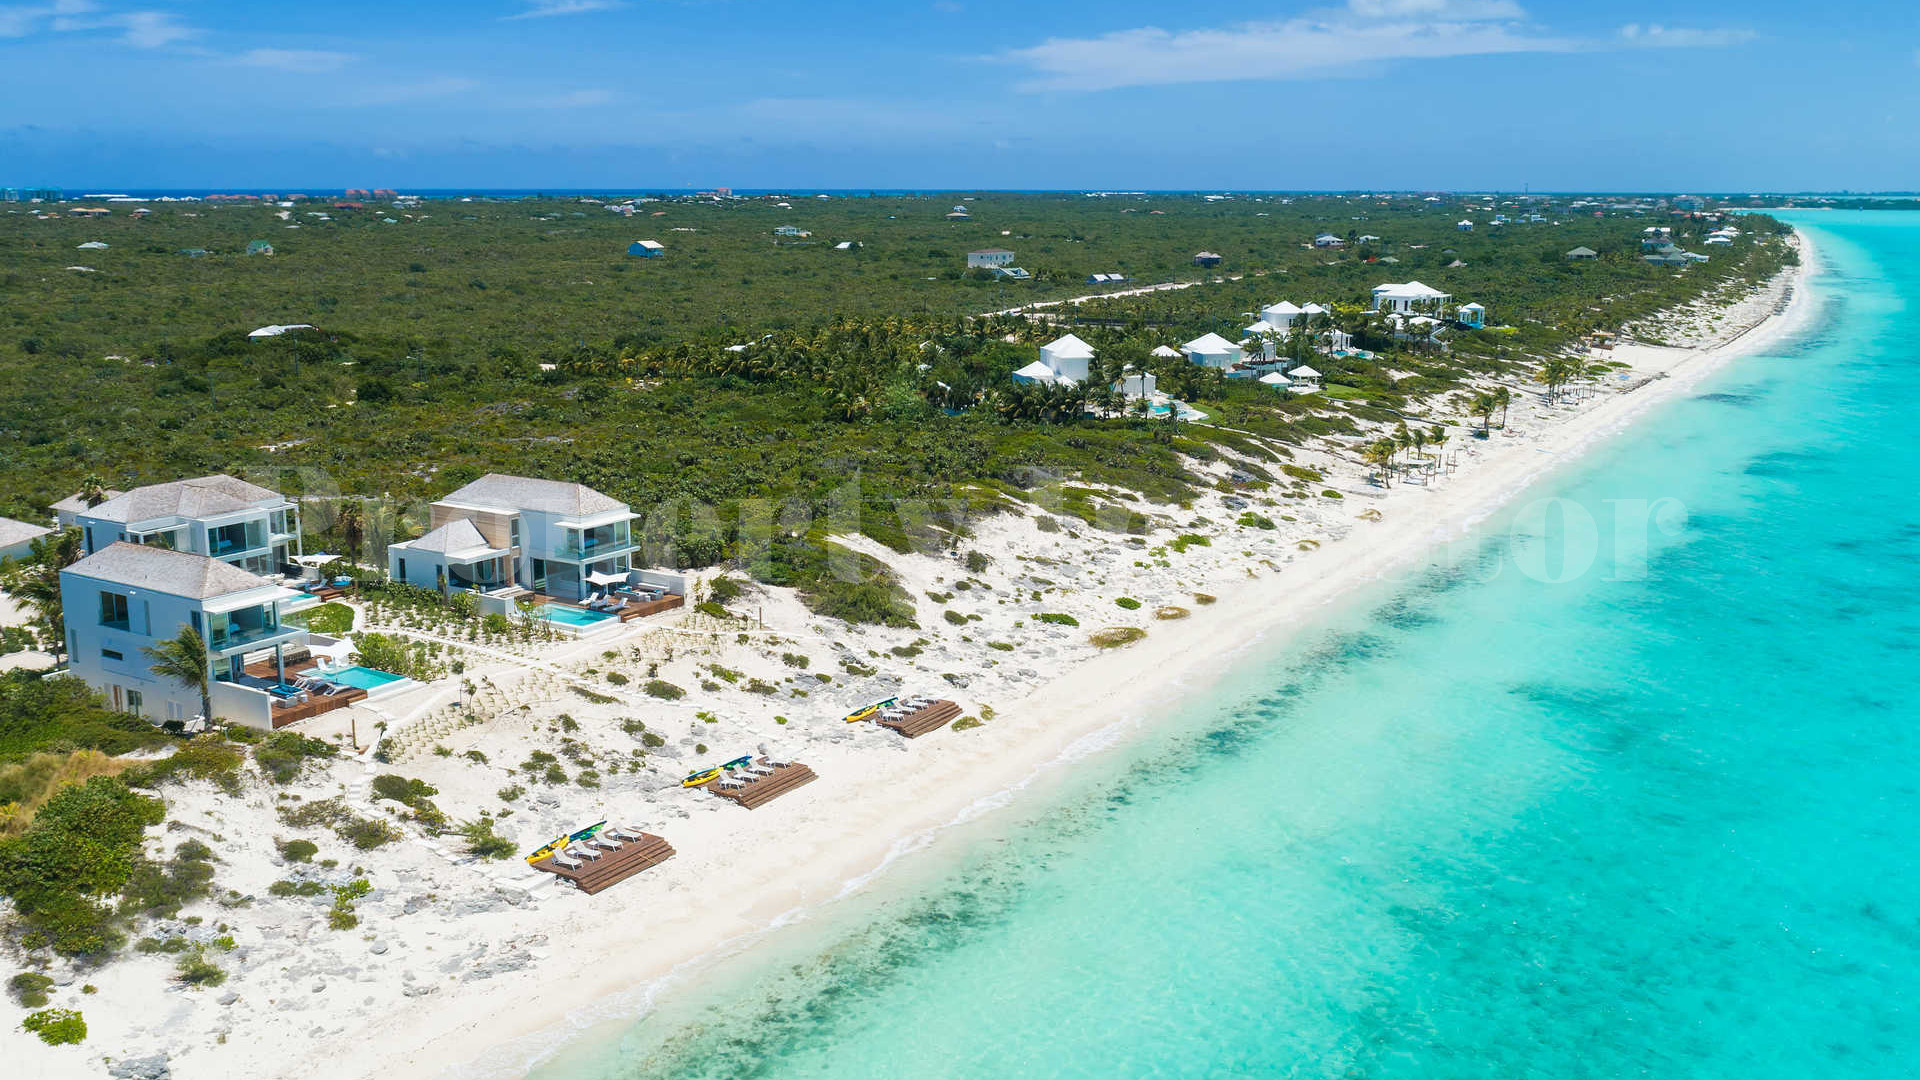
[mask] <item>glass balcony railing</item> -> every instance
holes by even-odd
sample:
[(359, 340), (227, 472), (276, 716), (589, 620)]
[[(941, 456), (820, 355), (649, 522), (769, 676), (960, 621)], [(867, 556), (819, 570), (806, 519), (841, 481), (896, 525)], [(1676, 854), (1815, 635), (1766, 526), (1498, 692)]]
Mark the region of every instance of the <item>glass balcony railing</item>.
[(303, 628), (297, 625), (284, 624), (277, 627), (237, 627), (222, 631), (217, 631), (209, 641), (209, 647), (217, 653), (250, 646), (303, 632)]

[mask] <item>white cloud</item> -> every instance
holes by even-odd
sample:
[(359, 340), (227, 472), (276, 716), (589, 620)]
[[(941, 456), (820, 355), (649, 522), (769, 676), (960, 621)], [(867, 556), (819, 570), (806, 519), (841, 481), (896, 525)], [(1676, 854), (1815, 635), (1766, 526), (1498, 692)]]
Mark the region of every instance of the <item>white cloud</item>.
[[(1052, 39), (1039, 45), (1010, 51), (1002, 58), (1031, 67), (1036, 76), (1021, 85), (1024, 90), (1097, 89), (1199, 82), (1288, 79), (1349, 73), (1388, 61), (1531, 52), (1569, 51), (1580, 46), (1572, 40), (1534, 34), (1509, 24), (1461, 17), (1456, 21), (1374, 21), (1368, 18), (1308, 19), (1252, 23), (1218, 29), (1173, 32), (1152, 27), (1116, 32), (1090, 39)], [(1426, 3), (1439, 7), (1440, 0), (1354, 0), (1357, 7), (1384, 9)]]
[(196, 36), (201, 33), (172, 12), (149, 10), (118, 12), (104, 10), (93, 0), (56, 0), (48, 5), (0, 7), (0, 37), (24, 37), (43, 32), (56, 34), (104, 32), (117, 34), (120, 43), (137, 48), (158, 48)]
[(257, 48), (235, 57), (233, 62), (245, 66), (273, 69), (299, 73), (320, 73), (333, 71), (345, 66), (356, 58), (350, 54), (319, 50), (294, 50), (267, 48)]
[(1406, 18), (1458, 21), (1501, 19), (1523, 19), (1525, 11), (1513, 0), (1348, 0), (1347, 9), (1355, 16), (1371, 19)]
[(1722, 47), (1742, 44), (1756, 38), (1754, 31), (1743, 29), (1699, 29), (1671, 28), (1656, 24), (1647, 25), (1627, 24), (1620, 29), (1619, 36), (1628, 45), (1639, 47), (1670, 47), (1681, 48)]
[(512, 20), (585, 14), (610, 10), (626, 6), (624, 0), (532, 0), (531, 9), (504, 18)]

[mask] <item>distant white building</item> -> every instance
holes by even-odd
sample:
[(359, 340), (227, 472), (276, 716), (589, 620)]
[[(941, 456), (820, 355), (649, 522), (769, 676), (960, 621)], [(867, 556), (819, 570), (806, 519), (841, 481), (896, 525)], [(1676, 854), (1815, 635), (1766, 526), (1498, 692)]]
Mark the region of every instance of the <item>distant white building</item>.
[(1113, 385), (1113, 389), (1129, 399), (1152, 398), (1157, 394), (1157, 377), (1150, 372), (1137, 371), (1130, 366), (1123, 372), (1122, 378)]
[(1211, 332), (1182, 346), (1181, 351), (1194, 364), (1208, 368), (1227, 369), (1244, 361), (1244, 353), (1241, 347)]
[(1475, 329), (1485, 328), (1485, 307), (1475, 301), (1459, 306), (1455, 314), (1455, 321), (1463, 326)]
[(811, 233), (796, 226), (784, 225), (775, 228), (773, 231), (775, 235), (787, 237), (811, 237)]
[(1016, 254), (1009, 249), (990, 248), (968, 252), (966, 264), (968, 268), (993, 268), (1011, 266)]
[[(82, 551), (92, 555), (120, 541), (206, 555), (260, 574), (277, 573), (301, 553), (301, 530), (298, 507), (279, 493), (221, 473), (192, 479), (145, 486), (111, 497), (91, 508), (81, 502), (72, 510), (72, 524), (82, 532)], [(55, 505), (56, 514), (66, 520), (65, 506), (78, 498)]]
[(1078, 382), (1087, 379), (1090, 362), (1095, 358), (1095, 351), (1088, 343), (1072, 334), (1067, 334), (1042, 346), (1040, 350), (1041, 361), (1061, 378)]
[(0, 517), (0, 561), (11, 559), (23, 559), (30, 555), (33, 541), (51, 534), (53, 530), (45, 526), (18, 520)]
[(1416, 281), (1399, 284), (1382, 284), (1371, 290), (1375, 309), (1382, 312), (1407, 313), (1429, 310), (1436, 310), (1451, 300), (1450, 295)]
[(280, 336), (295, 330), (306, 329), (315, 329), (311, 324), (271, 324), (258, 328), (248, 334), (249, 339), (256, 341)]
[(1293, 389), (1300, 392), (1311, 392), (1319, 390), (1321, 386), (1322, 374), (1309, 366), (1302, 365), (1285, 373), (1294, 382)]

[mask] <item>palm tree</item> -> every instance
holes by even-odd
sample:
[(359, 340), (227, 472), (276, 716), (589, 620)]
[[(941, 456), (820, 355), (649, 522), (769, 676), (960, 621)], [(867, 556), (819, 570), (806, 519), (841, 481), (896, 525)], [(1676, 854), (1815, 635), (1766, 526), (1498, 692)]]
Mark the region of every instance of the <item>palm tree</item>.
[(1375, 468), (1386, 487), (1391, 488), (1391, 466), (1397, 448), (1391, 439), (1382, 438), (1367, 445), (1363, 450), (1363, 459)]
[(1481, 420), (1481, 437), (1486, 437), (1489, 432), (1491, 417), (1494, 411), (1500, 406), (1494, 394), (1484, 391), (1474, 395), (1469, 404), (1469, 414)]
[(358, 500), (350, 499), (342, 502), (338, 511), (336, 526), (347, 549), (348, 558), (357, 562), (361, 553), (360, 549), (364, 536), (365, 517), (364, 510)]
[(0, 589), (36, 611), (39, 628), (45, 640), (50, 643), (57, 658), (65, 658), (64, 614), (60, 584), (60, 572), (80, 558), (81, 535), (78, 529), (68, 529), (32, 540), (29, 557), (5, 566), (5, 574), (0, 579)]
[(206, 642), (196, 629), (186, 625), (177, 635), (154, 646), (143, 647), (142, 651), (154, 662), (149, 669), (155, 675), (184, 683), (200, 695), (202, 715), (207, 720), (212, 720), (211, 694), (211, 671)]
[(1500, 409), (1503, 429), (1507, 426), (1508, 409), (1511, 399), (1511, 390), (1504, 386), (1499, 386), (1491, 393), (1495, 403)]
[(81, 482), (79, 493), (83, 501), (88, 508), (93, 508), (106, 500), (107, 494), (104, 482), (96, 473), (89, 473)]

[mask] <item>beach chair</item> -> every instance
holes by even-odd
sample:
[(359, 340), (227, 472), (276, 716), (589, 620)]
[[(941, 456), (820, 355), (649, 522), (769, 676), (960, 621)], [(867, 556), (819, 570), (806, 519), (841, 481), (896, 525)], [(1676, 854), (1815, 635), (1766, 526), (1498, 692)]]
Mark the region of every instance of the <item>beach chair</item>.
[(556, 851), (550, 856), (554, 863), (570, 870), (577, 870), (581, 868), (582, 864), (580, 860), (570, 857), (565, 851)]
[(611, 835), (624, 841), (637, 842), (642, 838), (643, 832), (635, 826), (619, 825), (604, 829), (602, 834)]
[(569, 845), (564, 853), (583, 859), (596, 861), (602, 857), (602, 853), (577, 844)]
[(616, 851), (624, 846), (621, 840), (608, 836), (603, 829), (602, 833), (590, 838), (592, 844), (610, 851)]

